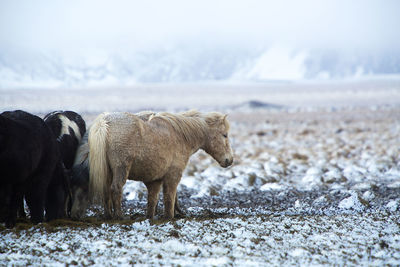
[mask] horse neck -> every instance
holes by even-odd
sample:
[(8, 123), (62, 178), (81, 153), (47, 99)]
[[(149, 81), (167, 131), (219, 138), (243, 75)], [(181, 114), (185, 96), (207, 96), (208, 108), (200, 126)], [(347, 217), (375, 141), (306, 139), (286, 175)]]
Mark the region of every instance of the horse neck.
[[(185, 133), (182, 132), (173, 127), (170, 123), (170, 122), (166, 124), (169, 124), (176, 133), (176, 139), (177, 137), (179, 143), (183, 144), (190, 155), (189, 156), (193, 154), (204, 147), (207, 139), (208, 133), (207, 135), (207, 131), (209, 130), (198, 127), (185, 127)], [(201, 118), (191, 118), (189, 119), (196, 120), (201, 120)]]
[(206, 143), (207, 135), (206, 133), (202, 133), (202, 134), (201, 138), (196, 138), (196, 139), (191, 141), (188, 145), (188, 146), (190, 150), (190, 155), (191, 155), (195, 153), (200, 149), (204, 149)]
[[(190, 138), (190, 142), (188, 142), (190, 149), (191, 155), (195, 153), (200, 149), (204, 149), (206, 145), (208, 137), (208, 133), (209, 129), (207, 128), (203, 129), (205, 128), (200, 129), (198, 128), (192, 128), (191, 131), (190, 136), (193, 138)], [(195, 120), (203, 120), (200, 118), (192, 118)]]

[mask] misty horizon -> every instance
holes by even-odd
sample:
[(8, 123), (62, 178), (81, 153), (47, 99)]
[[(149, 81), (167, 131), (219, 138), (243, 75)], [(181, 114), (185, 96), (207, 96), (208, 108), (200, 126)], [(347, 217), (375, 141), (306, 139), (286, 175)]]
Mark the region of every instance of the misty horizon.
[(50, 86), (69, 86), (107, 83), (119, 85), (146, 82), (250, 81), (321, 79), (339, 79), (400, 73), (400, 15), (400, 4), (396, 1), (320, 1), (310, 0), (299, 3), (292, 1), (269, 2), (261, 1), (204, 1), (197, 3), (182, 1), (145, 1), (109, 1), (67, 1), (3, 1), (0, 6), (0, 87), (40, 86), (44, 84)]

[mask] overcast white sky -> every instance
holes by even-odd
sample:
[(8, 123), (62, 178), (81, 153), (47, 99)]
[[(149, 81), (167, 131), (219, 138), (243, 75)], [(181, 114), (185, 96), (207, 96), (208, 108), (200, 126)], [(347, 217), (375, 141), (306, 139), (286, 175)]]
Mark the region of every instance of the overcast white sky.
[(253, 0), (237, 1), (230, 0), (170, 1), (86, 0), (50, 1), (38, 0), (2, 0), (0, 4), (0, 44), (3, 50), (12, 47), (27, 49), (51, 50), (81, 48), (115, 49), (142, 49), (143, 47), (165, 45), (183, 42), (203, 44), (260, 45), (282, 44), (297, 47), (311, 48), (316, 47), (329, 48), (386, 49), (400, 49), (400, 1), (392, 0), (340, 0), (326, 1), (318, 0), (296, 1), (257, 1)]

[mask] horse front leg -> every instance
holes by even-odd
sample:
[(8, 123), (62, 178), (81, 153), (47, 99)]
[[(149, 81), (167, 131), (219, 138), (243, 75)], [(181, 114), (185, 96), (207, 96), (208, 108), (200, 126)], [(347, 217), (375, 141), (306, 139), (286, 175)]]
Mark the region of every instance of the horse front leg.
[(174, 208), (175, 212), (174, 211), (175, 218), (177, 215), (184, 216), (185, 214), (185, 213), (181, 208), (178, 201), (178, 194), (176, 191), (175, 202)]
[(148, 195), (147, 212), (146, 217), (151, 220), (154, 218), (155, 212), (159, 198), (159, 193), (161, 189), (162, 181), (163, 180), (156, 180), (158, 181), (154, 181), (150, 182), (144, 184), (146, 185), (148, 191)]
[(164, 216), (166, 219), (170, 219), (174, 218), (175, 212), (176, 211), (180, 212), (180, 210), (178, 205), (175, 209), (175, 204), (177, 204), (177, 187), (179, 183), (181, 176), (181, 175), (172, 175), (168, 177), (165, 177), (163, 184), (164, 207)]

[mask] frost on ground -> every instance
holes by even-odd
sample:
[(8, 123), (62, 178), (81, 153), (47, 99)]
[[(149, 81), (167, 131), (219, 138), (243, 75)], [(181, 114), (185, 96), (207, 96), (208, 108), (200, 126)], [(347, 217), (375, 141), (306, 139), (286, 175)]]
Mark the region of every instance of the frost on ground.
[(293, 215), (277, 215), (226, 216), (206, 219), (196, 218), (180, 219), (173, 222), (158, 224), (151, 224), (147, 221), (139, 221), (123, 224), (103, 223), (95, 226), (81, 227), (53, 227), (43, 225), (34, 227), (21, 231), (4, 231), (0, 238), (1, 264), (12, 263), (19, 266), (34, 265), (62, 265), (66, 264), (77, 265), (119, 265), (138, 264), (146, 266), (163, 265), (182, 265), (211, 266), (236, 265), (240, 266), (253, 265), (311, 264), (348, 265), (398, 265), (400, 258), (400, 242), (398, 217), (394, 215), (372, 214), (360, 214), (325, 216)]
[[(336, 108), (296, 108), (264, 107), (250, 102), (247, 106), (227, 108), (231, 122), (231, 140), (235, 155), (235, 164), (229, 169), (220, 168), (209, 156), (202, 152), (195, 154), (191, 159), (178, 188), (179, 201), (187, 215), (169, 222), (158, 220), (152, 223), (145, 220), (146, 190), (141, 183), (129, 181), (124, 188), (123, 210), (131, 218), (123, 221), (102, 221), (99, 217), (102, 211), (95, 207), (88, 212), (88, 218), (80, 222), (64, 220), (33, 226), (26, 222), (20, 222), (16, 229), (8, 230), (0, 227), (0, 265), (62, 265), (66, 264), (83, 265), (119, 265), (123, 264), (220, 266), (229, 265), (284, 265), (288, 264), (315, 265), (400, 265), (400, 109), (397, 105), (368, 107), (360, 105)], [(162, 214), (162, 196), (157, 213)], [(89, 121), (94, 118), (92, 114), (84, 114)]]

